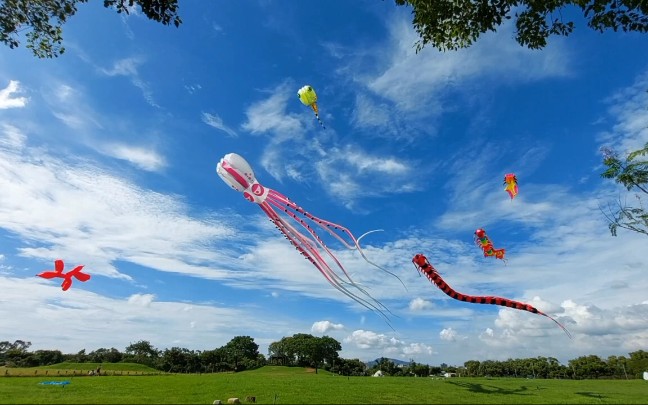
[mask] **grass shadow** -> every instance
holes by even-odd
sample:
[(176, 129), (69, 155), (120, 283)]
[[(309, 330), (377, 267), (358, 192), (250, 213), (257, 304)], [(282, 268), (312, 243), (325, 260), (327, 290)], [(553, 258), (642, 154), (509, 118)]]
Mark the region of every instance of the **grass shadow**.
[(466, 389), (472, 392), (482, 394), (491, 394), (514, 395), (530, 395), (529, 388), (525, 386), (520, 387), (515, 389), (507, 389), (500, 387), (494, 386), (475, 383), (471, 383), (455, 381), (447, 381), (447, 383), (455, 385)]
[(594, 398), (599, 400), (602, 401), (605, 399), (607, 399), (607, 397), (595, 392), (575, 392), (575, 394), (580, 395), (591, 398)]

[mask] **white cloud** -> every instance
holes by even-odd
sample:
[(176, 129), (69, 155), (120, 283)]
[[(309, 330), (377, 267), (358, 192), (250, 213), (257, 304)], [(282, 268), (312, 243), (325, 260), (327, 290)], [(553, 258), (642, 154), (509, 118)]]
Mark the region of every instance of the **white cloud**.
[[(115, 119), (103, 114), (97, 113), (82, 86), (56, 81), (52, 81), (48, 86), (43, 95), (50, 106), (55, 117), (72, 130), (72, 134), (63, 133), (62, 138), (67, 138), (72, 142), (78, 142), (106, 156), (126, 161), (144, 170), (151, 171), (160, 171), (168, 165), (164, 156), (157, 152), (154, 143), (159, 138), (159, 134), (154, 134), (148, 138), (155, 138), (150, 145), (141, 145), (137, 146), (116, 140), (121, 137), (130, 138), (131, 133), (137, 133), (137, 139), (144, 139), (146, 134), (142, 131), (138, 131), (137, 126), (122, 119)], [(119, 70), (128, 70), (125, 66)]]
[(343, 148), (332, 147), (325, 157), (321, 158), (315, 165), (318, 174), (322, 183), (327, 185), (329, 193), (349, 204), (360, 198), (383, 196), (389, 194), (409, 193), (418, 190), (420, 186), (416, 184), (411, 173), (415, 171), (414, 164), (393, 156), (380, 156), (374, 155), (356, 145), (348, 145)]
[(337, 69), (339, 76), (357, 86), (353, 116), (353, 124), (360, 129), (366, 129), (368, 135), (412, 139), (423, 136), (430, 136), (436, 134), (436, 121), (445, 112), (456, 111), (460, 100), (473, 100), (481, 96), (474, 88), (478, 86), (485, 93), (491, 92), (499, 87), (571, 75), (572, 56), (560, 38), (541, 51), (533, 51), (521, 46), (513, 39), (513, 24), (503, 24), (496, 33), (486, 33), (471, 47), (455, 51), (441, 52), (429, 46), (417, 53), (414, 45), (419, 38), (411, 23), (411, 16), (399, 13), (396, 17), (388, 20), (388, 41), (358, 47), (357, 44), (347, 46), (324, 44), (334, 57), (344, 54), (348, 65)]
[(8, 86), (0, 91), (0, 109), (19, 108), (24, 107), (27, 103), (28, 99), (25, 97), (12, 97), (12, 95), (20, 92), (20, 83), (14, 80), (10, 80)]
[(203, 122), (212, 127), (221, 130), (225, 132), (232, 137), (236, 137), (237, 133), (232, 129), (224, 124), (222, 119), (217, 115), (203, 112), (201, 116)]
[(97, 68), (100, 72), (108, 76), (125, 76), (130, 78), (132, 84), (141, 90), (146, 102), (153, 107), (160, 107), (155, 100), (148, 84), (139, 76), (138, 67), (145, 61), (140, 57), (132, 57), (128, 58), (117, 60), (110, 69), (102, 68)]
[(408, 359), (415, 356), (417, 357), (422, 356), (428, 356), (433, 354), (434, 352), (432, 347), (422, 343), (413, 343), (405, 345), (401, 350), (404, 356)]
[(598, 138), (601, 142), (612, 147), (616, 151), (623, 155), (643, 147), (648, 141), (648, 91), (648, 72), (638, 76), (632, 85), (617, 92), (606, 101), (610, 104), (608, 115), (613, 118), (615, 122), (611, 130), (601, 133)]
[(511, 24), (502, 26), (497, 33), (485, 33), (473, 47), (451, 52), (440, 52), (434, 48), (428, 47), (417, 53), (412, 45), (419, 39), (407, 18), (395, 19), (390, 26), (392, 51), (384, 53), (390, 58), (386, 67), (376, 75), (366, 77), (365, 81), (369, 89), (393, 102), (400, 111), (433, 113), (444, 110), (440, 98), (448, 87), (457, 89), (465, 82), (475, 79), (505, 77), (507, 81), (523, 81), (538, 80), (543, 78), (569, 75), (570, 55), (557, 41), (540, 52), (530, 50), (522, 47), (510, 37)]
[(111, 76), (138, 76), (138, 67), (143, 61), (139, 58), (126, 58), (124, 59), (118, 60), (114, 63), (112, 69), (107, 69), (103, 68), (99, 70), (106, 75)]
[(432, 308), (433, 304), (429, 301), (419, 297), (416, 297), (409, 302), (409, 309), (412, 311), (420, 311)]
[(385, 103), (379, 103), (375, 101), (367, 95), (363, 94), (357, 94), (355, 101), (355, 107), (353, 111), (353, 120), (356, 124), (371, 127), (379, 127), (386, 126), (391, 120), (391, 115), (389, 110), (389, 106)]
[(380, 334), (372, 331), (364, 330), (356, 330), (344, 339), (344, 342), (353, 344), (362, 349), (383, 349), (399, 347), (403, 345), (403, 342), (393, 337), (389, 337), (384, 334)]
[(189, 94), (193, 94), (202, 89), (202, 86), (199, 84), (187, 84), (189, 85), (184, 85), (185, 90), (186, 89)]
[(153, 294), (132, 294), (128, 299), (128, 303), (134, 304), (140, 306), (146, 307), (150, 307), (150, 306), (153, 301), (155, 297)]
[(165, 167), (167, 164), (164, 157), (149, 148), (132, 146), (118, 143), (109, 143), (98, 148), (106, 155), (119, 159), (127, 161), (144, 170), (151, 171), (158, 171)]
[(272, 141), (280, 143), (287, 140), (292, 139), (297, 136), (302, 137), (305, 128), (299, 116), (294, 114), (288, 114), (286, 110), (289, 99), (296, 102), (296, 90), (292, 91), (290, 82), (285, 82), (270, 90), (270, 97), (264, 100), (255, 103), (248, 108), (246, 112), (247, 120), (242, 126), (244, 130), (249, 131), (254, 134), (262, 134), (268, 132), (273, 134)]
[(52, 114), (65, 125), (72, 129), (77, 133), (86, 136), (90, 131), (104, 128), (100, 122), (101, 116), (94, 111), (90, 106), (90, 102), (84, 93), (82, 86), (53, 80), (46, 85), (42, 93), (42, 96), (50, 107)]
[(25, 145), (26, 140), (26, 136), (17, 127), (7, 124), (1, 124), (1, 129), (4, 136), (0, 137), (0, 147), (2, 147), (19, 150)]
[(92, 267), (95, 274), (123, 277), (111, 263), (118, 258), (162, 270), (204, 275), (209, 278), (223, 277), (223, 273), (207, 264), (223, 254), (207, 247), (211, 243), (231, 235), (235, 231), (220, 221), (213, 219), (194, 219), (186, 215), (187, 209), (179, 199), (142, 189), (85, 162), (75, 162), (69, 157), (64, 161), (50, 157), (42, 150), (36, 150), (34, 156), (24, 149), (19, 156), (10, 149), (0, 149), (0, 187), (4, 191), (0, 195), (0, 226), (29, 242), (20, 249), (22, 255), (50, 261), (53, 256), (74, 258)]
[(433, 348), (427, 344), (418, 342), (408, 343), (397, 338), (365, 330), (356, 330), (350, 335), (344, 338), (344, 343), (351, 344), (363, 350), (365, 359), (381, 357), (383, 352), (385, 356), (409, 359), (413, 356), (422, 355), (429, 356), (434, 353)]
[(444, 328), (439, 334), (441, 340), (450, 341), (455, 341), (457, 338), (457, 331), (456, 331), (451, 328)]
[(8, 332), (5, 336), (7, 340), (21, 339), (34, 343), (30, 350), (60, 350), (65, 353), (76, 353), (83, 348), (88, 352), (104, 347), (114, 347), (122, 351), (137, 339), (149, 340), (154, 347), (161, 349), (177, 346), (201, 350), (208, 350), (224, 345), (236, 335), (249, 335), (249, 331), (254, 330), (256, 342), (267, 342), (275, 339), (277, 330), (290, 321), (278, 314), (271, 320), (258, 311), (250, 311), (233, 306), (192, 304), (189, 312), (186, 303), (157, 301), (149, 294), (135, 294), (127, 298), (111, 298), (73, 287), (63, 293), (59, 286), (50, 285), (49, 281), (36, 278), (20, 279), (0, 275), (0, 287), (4, 290), (0, 312), (4, 327)]
[(336, 330), (340, 330), (344, 329), (344, 325), (340, 324), (335, 324), (327, 320), (328, 321), (320, 321), (314, 322), (311, 328), (311, 332), (317, 334), (324, 334), (329, 331)]

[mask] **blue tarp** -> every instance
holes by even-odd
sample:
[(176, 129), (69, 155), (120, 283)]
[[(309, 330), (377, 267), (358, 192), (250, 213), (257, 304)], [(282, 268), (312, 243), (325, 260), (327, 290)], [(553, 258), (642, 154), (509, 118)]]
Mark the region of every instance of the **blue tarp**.
[(39, 384), (46, 385), (66, 385), (70, 384), (70, 381), (44, 381), (39, 383)]

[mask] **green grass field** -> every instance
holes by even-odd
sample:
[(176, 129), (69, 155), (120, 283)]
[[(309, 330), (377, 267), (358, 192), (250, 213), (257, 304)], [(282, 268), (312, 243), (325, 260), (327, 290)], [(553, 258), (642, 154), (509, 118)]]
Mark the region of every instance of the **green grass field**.
[[(217, 398), (226, 403), (228, 398), (238, 397), (244, 405), (248, 396), (255, 396), (258, 404), (560, 404), (648, 404), (648, 382), (643, 380), (556, 380), (469, 378), (357, 377), (343, 377), (320, 371), (317, 375), (310, 369), (267, 366), (257, 370), (238, 373), (225, 373), (194, 375), (174, 374), (114, 375), (91, 377), (86, 375), (70, 376), (49, 376), (57, 366), (50, 366), (48, 375), (35, 374), (33, 369), (8, 369), (25, 376), (0, 378), (0, 404), (212, 404)], [(82, 365), (89, 370), (97, 366), (88, 364), (68, 364), (66, 369), (80, 370)], [(69, 385), (41, 385), (42, 381), (64, 381), (70, 381)], [(102, 370), (119, 370), (120, 364), (102, 364)]]

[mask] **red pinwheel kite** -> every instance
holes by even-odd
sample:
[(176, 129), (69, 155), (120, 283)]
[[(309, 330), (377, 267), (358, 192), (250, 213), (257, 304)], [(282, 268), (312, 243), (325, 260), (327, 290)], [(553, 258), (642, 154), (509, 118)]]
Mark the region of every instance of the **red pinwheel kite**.
[(72, 276), (82, 282), (88, 281), (92, 277), (88, 274), (80, 272), (83, 269), (84, 265), (80, 265), (76, 267), (72, 270), (66, 273), (63, 273), (64, 268), (64, 264), (63, 260), (55, 260), (55, 271), (43, 271), (36, 276), (42, 277), (48, 279), (57, 278), (63, 278), (62, 289), (64, 291), (68, 290), (72, 284)]

